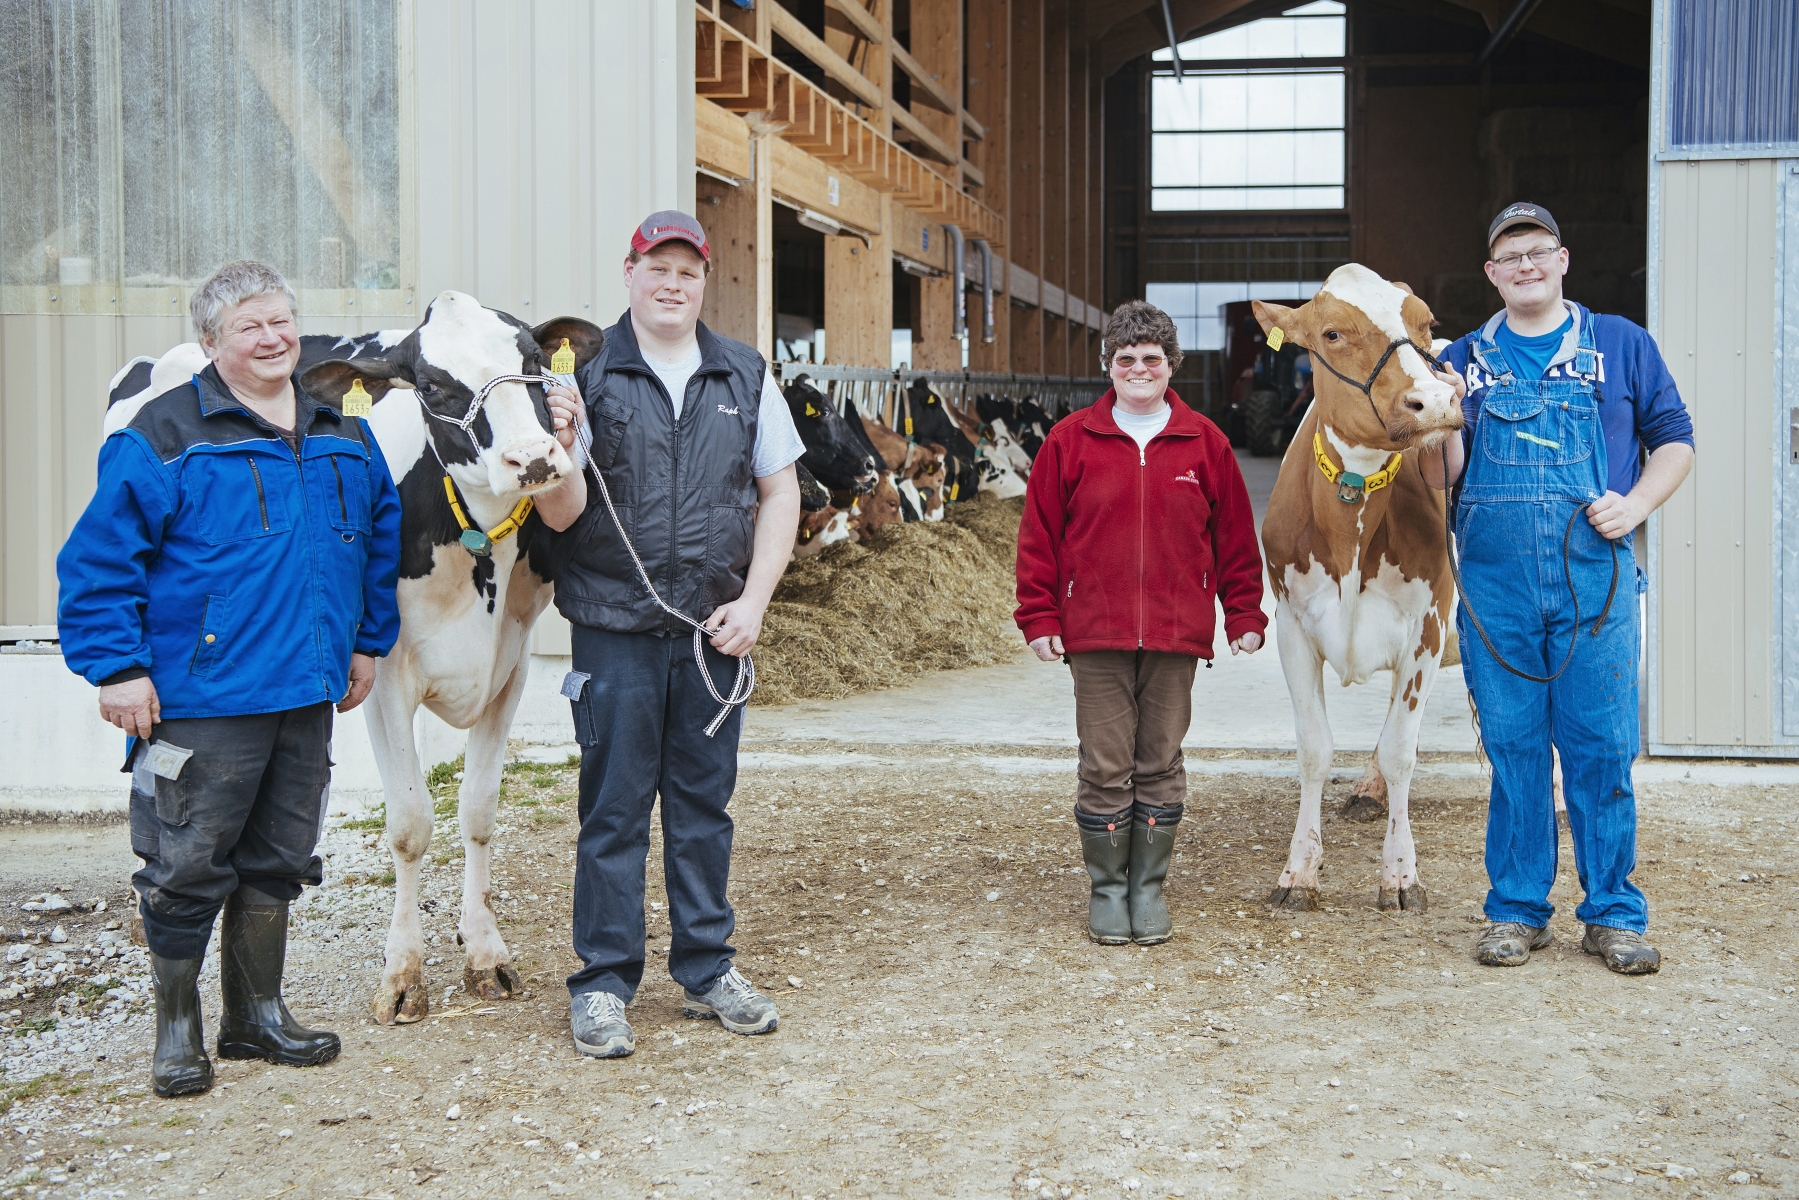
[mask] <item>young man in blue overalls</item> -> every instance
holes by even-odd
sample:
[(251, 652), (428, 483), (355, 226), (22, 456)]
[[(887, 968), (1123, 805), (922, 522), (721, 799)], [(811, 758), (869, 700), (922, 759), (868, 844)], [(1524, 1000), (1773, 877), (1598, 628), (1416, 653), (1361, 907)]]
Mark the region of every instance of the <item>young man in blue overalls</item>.
[(1652, 338), (1622, 316), (1598, 315), (1562, 297), (1570, 259), (1553, 216), (1537, 204), (1507, 206), (1491, 224), (1486, 272), (1507, 306), (1441, 355), (1466, 381), (1464, 436), (1422, 462), (1432, 486), (1459, 485), (1455, 519), (1463, 588), (1458, 614), (1461, 654), (1492, 771), (1486, 854), (1490, 885), (1477, 957), (1485, 965), (1518, 966), (1551, 941), (1549, 894), (1557, 871), (1557, 827), (1552, 798), (1552, 746), (1561, 753), (1564, 792), (1583, 900), (1576, 913), (1586, 926), (1581, 948), (1621, 974), (1658, 971), (1660, 954), (1645, 939), (1648, 903), (1629, 877), (1635, 867), (1636, 818), (1631, 768), (1639, 748), (1637, 673), (1640, 643), (1639, 593), (1644, 589), (1631, 535), (1684, 481), (1694, 456), (1691, 420)]

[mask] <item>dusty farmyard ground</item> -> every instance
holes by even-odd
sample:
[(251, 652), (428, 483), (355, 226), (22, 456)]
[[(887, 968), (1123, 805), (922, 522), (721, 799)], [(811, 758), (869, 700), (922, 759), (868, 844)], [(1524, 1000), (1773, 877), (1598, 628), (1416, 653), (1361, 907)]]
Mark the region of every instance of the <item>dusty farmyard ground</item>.
[[(1799, 1195), (1791, 1154), (1798, 1118), (1789, 791), (1691, 784), (1644, 789), (1640, 872), (1667, 965), (1658, 977), (1622, 980), (1578, 952), (1571, 863), (1557, 889), (1556, 945), (1519, 970), (1480, 969), (1469, 956), (1479, 913), (1484, 782), (1453, 762), (1417, 785), (1414, 809), (1430, 911), (1383, 915), (1374, 908), (1380, 828), (1327, 817), (1326, 912), (1271, 916), (1260, 903), (1281, 866), (1297, 794), (1293, 779), (1261, 774), (1196, 775), (1170, 888), (1178, 937), (1158, 948), (1096, 948), (1083, 937), (1086, 887), (1069, 814), (1073, 765), (1065, 753), (788, 745), (745, 756), (733, 888), (743, 969), (779, 996), (781, 1030), (754, 1040), (681, 1018), (679, 991), (654, 962), (631, 1014), (639, 1039), (635, 1058), (600, 1064), (574, 1055), (566, 1028), (573, 771), (511, 767), (496, 860), (502, 925), (531, 988), (524, 998), (485, 1007), (462, 1004), (454, 936), (460, 866), (446, 817), (426, 876), (434, 1013), (418, 1026), (383, 1029), (367, 1021), (391, 896), (373, 832), (332, 829), (328, 883), (297, 906), (288, 997), (300, 1018), (344, 1033), (341, 1060), (311, 1071), (222, 1062), (212, 1094), (173, 1102), (151, 1098), (142, 964), (128, 948), (108, 960), (95, 938), (124, 905), (124, 878), (105, 858), (15, 853), (30, 831), (0, 828), (8, 945), (38, 965), (7, 964), (0, 988), (32, 983), (6, 1047), (0, 1195), (362, 1197), (564, 1194), (665, 1197), (826, 1196), (1561, 1196), (1637, 1189), (1676, 1195)], [(68, 936), (58, 977), (17, 904), (60, 883), (72, 899), (110, 898), (108, 912), (52, 914)], [(652, 903), (661, 906), (659, 841), (651, 854)], [(651, 912), (655, 948), (667, 948), (661, 907)], [(216, 1015), (216, 970), (202, 993)], [(86, 831), (125, 842), (119, 826)]]

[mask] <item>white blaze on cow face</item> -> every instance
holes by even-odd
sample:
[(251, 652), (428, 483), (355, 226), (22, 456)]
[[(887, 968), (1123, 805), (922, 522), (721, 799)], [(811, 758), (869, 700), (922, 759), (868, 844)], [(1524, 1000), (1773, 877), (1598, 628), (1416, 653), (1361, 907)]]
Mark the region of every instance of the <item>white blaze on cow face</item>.
[[(1408, 342), (1413, 340), (1404, 320), (1403, 307), (1410, 291), (1387, 281), (1362, 264), (1350, 263), (1334, 270), (1320, 291), (1360, 310), (1387, 339)], [(1400, 399), (1418, 425), (1432, 432), (1422, 441), (1433, 445), (1460, 423), (1454, 389), (1431, 373), (1428, 365), (1411, 345), (1403, 345), (1394, 350), (1394, 359), (1410, 380), (1410, 386)]]
[[(483, 408), (491, 435), (489, 444), (479, 446), (479, 461), (474, 469), (485, 489), (500, 498), (545, 491), (573, 472), (572, 460), (541, 420), (525, 384), (504, 383), (489, 392)], [(418, 330), (420, 359), (452, 376), (473, 394), (493, 378), (524, 371), (518, 339), (529, 334), (466, 294), (447, 290), (433, 301), (426, 321)]]

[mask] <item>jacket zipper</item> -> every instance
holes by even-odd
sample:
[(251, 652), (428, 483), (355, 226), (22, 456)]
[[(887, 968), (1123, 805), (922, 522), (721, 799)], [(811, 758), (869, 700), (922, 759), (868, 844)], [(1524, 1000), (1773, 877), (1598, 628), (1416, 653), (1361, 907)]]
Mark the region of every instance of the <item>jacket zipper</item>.
[(270, 529), (264, 486), (260, 474), (253, 457), (246, 456), (252, 474), (257, 495), (262, 530), (266, 532)]
[(347, 505), (345, 499), (344, 486), (336, 456), (332, 456), (331, 461), (336, 481), (337, 494), (340, 505), (340, 516), (347, 525)]
[(1138, 576), (1139, 586), (1138, 609), (1138, 650), (1142, 650), (1144, 646), (1145, 605), (1144, 528), (1146, 521), (1146, 444), (1139, 444), (1139, 462), (1140, 468), (1138, 484), (1139, 497), (1138, 546)]

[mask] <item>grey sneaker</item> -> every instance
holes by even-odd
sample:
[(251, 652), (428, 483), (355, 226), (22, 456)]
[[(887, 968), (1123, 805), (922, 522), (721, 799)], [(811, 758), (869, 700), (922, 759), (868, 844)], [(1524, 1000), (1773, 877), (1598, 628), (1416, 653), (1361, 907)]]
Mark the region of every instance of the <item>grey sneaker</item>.
[(1501, 966), (1521, 966), (1528, 962), (1532, 951), (1548, 946), (1553, 939), (1549, 926), (1533, 927), (1517, 922), (1497, 922), (1490, 925), (1480, 938), (1476, 948), (1476, 959), (1484, 965)]
[(1659, 952), (1647, 942), (1644, 936), (1634, 931), (1588, 924), (1580, 946), (1585, 953), (1601, 957), (1608, 968), (1617, 973), (1631, 975), (1657, 973), (1661, 962)]
[(576, 995), (571, 1002), (571, 1027), (576, 1047), (580, 1053), (597, 1058), (613, 1058), (629, 1056), (635, 1051), (635, 1035), (624, 1015), (625, 1001), (609, 992), (597, 990)]
[(729, 1031), (740, 1034), (751, 1035), (773, 1032), (778, 1026), (778, 1014), (773, 1001), (759, 991), (733, 966), (702, 994), (684, 989), (683, 1014), (691, 1018), (702, 1019), (716, 1018)]

